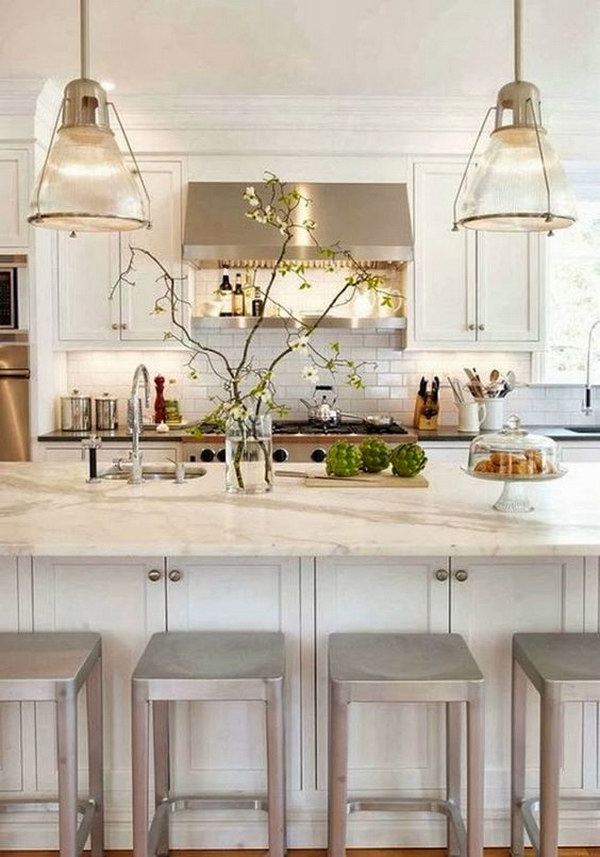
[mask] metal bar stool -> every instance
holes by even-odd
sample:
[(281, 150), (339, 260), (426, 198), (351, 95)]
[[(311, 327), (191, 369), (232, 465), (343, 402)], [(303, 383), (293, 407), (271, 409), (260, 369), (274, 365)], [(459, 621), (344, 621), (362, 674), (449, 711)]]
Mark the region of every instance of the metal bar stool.
[[(600, 702), (600, 635), (591, 633), (514, 634), (513, 642), (512, 697), (511, 822), (511, 849), (513, 857), (522, 857), (524, 846), (524, 830), (526, 830), (534, 850), (542, 857), (555, 857), (558, 848), (559, 810), (600, 810), (600, 799), (589, 797), (560, 798), (560, 775), (562, 728), (562, 705), (566, 702)], [(528, 679), (540, 694), (540, 796), (525, 800), (526, 705), (527, 683)], [(539, 827), (535, 816), (539, 810)]]
[[(337, 633), (329, 636), (329, 791), (328, 844), (329, 857), (344, 857), (346, 840), (346, 815), (358, 811), (424, 811), (442, 813), (447, 817), (449, 853), (463, 857), (482, 857), (483, 847), (484, 679), (462, 637), (452, 634)], [(348, 710), (350, 704), (369, 702), (446, 702), (447, 728), (447, 800), (421, 798), (347, 798)], [(467, 712), (467, 792), (468, 824), (466, 832), (460, 809), (461, 769), (461, 720), (463, 703)]]
[[(172, 632), (154, 634), (132, 675), (133, 828), (134, 857), (167, 854), (169, 849), (168, 810), (189, 809), (252, 809), (268, 813), (269, 857), (282, 857), (285, 853), (285, 763), (283, 693), (285, 665), (284, 634), (275, 632)], [(258, 701), (265, 703), (267, 758), (267, 794), (194, 795), (172, 795), (170, 787), (168, 701), (215, 701), (219, 700)], [(152, 710), (154, 757), (155, 811), (148, 829), (149, 801), (148, 797), (150, 706)]]
[[(91, 857), (102, 857), (104, 850), (103, 836), (102, 681), (101, 638), (99, 634), (84, 632), (37, 632), (33, 633), (0, 633), (0, 702), (50, 701), (56, 703), (57, 733), (58, 800), (9, 799), (0, 802), (0, 812), (35, 811), (57, 811), (59, 816), (59, 841), (60, 857), (79, 857), (89, 836), (91, 840)], [(87, 801), (79, 801), (77, 788), (78, 758), (77, 702), (80, 689), (85, 686), (86, 692), (88, 738), (89, 796)]]

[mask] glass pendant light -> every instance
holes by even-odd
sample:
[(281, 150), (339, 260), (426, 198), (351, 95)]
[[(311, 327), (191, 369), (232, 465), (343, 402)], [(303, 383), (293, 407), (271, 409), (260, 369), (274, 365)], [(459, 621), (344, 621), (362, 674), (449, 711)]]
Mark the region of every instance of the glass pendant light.
[[(460, 226), (477, 230), (502, 231), (551, 231), (570, 226), (576, 219), (574, 199), (563, 169), (542, 125), (540, 93), (536, 85), (521, 80), (521, 0), (514, 0), (514, 46), (515, 80), (499, 89), (496, 105), (488, 110), (477, 136), (458, 189), (454, 205), (453, 231)], [(469, 174), (476, 149), (490, 114), (495, 111), (495, 124), (488, 147)], [(512, 111), (511, 124), (503, 124), (506, 111)]]
[[(37, 226), (60, 230), (92, 232), (97, 231), (126, 231), (150, 226), (149, 198), (134, 155), (114, 104), (108, 102), (106, 92), (98, 82), (89, 79), (88, 66), (88, 0), (80, 0), (81, 48), (81, 77), (67, 84), (54, 128), (49, 148), (32, 196), (28, 221)], [(127, 166), (109, 124), (109, 105), (112, 109), (123, 134), (134, 168)]]

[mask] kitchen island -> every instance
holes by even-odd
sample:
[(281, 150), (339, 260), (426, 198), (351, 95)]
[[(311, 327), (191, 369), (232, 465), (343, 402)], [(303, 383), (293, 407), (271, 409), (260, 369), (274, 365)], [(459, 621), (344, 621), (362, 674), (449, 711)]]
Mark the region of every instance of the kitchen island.
[[(326, 658), (328, 634), (338, 630), (459, 631), (468, 641), (487, 679), (486, 844), (506, 845), (508, 834), (510, 644), (513, 631), (598, 631), (600, 611), (600, 464), (573, 465), (564, 479), (528, 487), (536, 510), (525, 515), (503, 515), (490, 508), (501, 486), (471, 479), (454, 465), (431, 465), (426, 471), (429, 489), (306, 488), (300, 480), (280, 477), (272, 494), (249, 497), (225, 495), (223, 466), (207, 465), (207, 475), (180, 485), (165, 481), (134, 486), (119, 481), (87, 485), (85, 464), (0, 464), (0, 629), (5, 630), (95, 630), (102, 633), (105, 651), (106, 767), (108, 848), (130, 846), (128, 678), (150, 634), (163, 629), (282, 630), (287, 640), (287, 725), (290, 846), (321, 847), (325, 844), (326, 750)], [(437, 706), (357, 706), (351, 721), (350, 788), (354, 794), (440, 794), (443, 787), (443, 719)], [(258, 790), (264, 786), (264, 748), (260, 707), (228, 702), (174, 708), (173, 759), (176, 791)], [(27, 704), (0, 709), (0, 791), (8, 793), (51, 791), (55, 781), (53, 718), (48, 706)], [(173, 846), (181, 848), (263, 847), (266, 839), (266, 824), (246, 813), (208, 812), (179, 816), (173, 826)], [(597, 792), (600, 749), (595, 706), (569, 705), (564, 716), (567, 731), (561, 781), (566, 794)], [(421, 815), (392, 816), (364, 813), (350, 819), (351, 846), (434, 846), (444, 843), (444, 823)], [(0, 841), (4, 848), (52, 848), (55, 843), (54, 821), (40, 814), (33, 818), (0, 816)], [(600, 844), (600, 822), (592, 814), (564, 820), (562, 844)], [(528, 766), (529, 786), (535, 784), (537, 757), (533, 751)]]

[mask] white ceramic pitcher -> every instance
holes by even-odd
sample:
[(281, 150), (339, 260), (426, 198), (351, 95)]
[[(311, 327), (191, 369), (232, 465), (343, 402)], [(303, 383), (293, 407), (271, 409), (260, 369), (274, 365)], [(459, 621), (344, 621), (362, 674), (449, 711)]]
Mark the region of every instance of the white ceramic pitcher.
[(478, 433), (482, 424), (486, 417), (486, 405), (478, 401), (457, 404), (459, 421), (458, 424), (458, 432)]

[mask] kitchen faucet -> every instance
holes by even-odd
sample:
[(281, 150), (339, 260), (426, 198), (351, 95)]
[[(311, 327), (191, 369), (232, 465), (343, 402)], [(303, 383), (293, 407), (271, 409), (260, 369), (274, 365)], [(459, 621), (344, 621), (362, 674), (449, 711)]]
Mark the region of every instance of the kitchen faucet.
[(142, 408), (139, 396), (140, 379), (143, 377), (145, 396), (145, 406), (150, 407), (150, 379), (147, 367), (143, 364), (139, 364), (134, 372), (130, 397), (128, 401), (127, 412), (128, 428), (132, 434), (132, 448), (130, 453), (131, 469), (131, 474), (128, 481), (131, 484), (142, 484), (142, 453), (140, 449), (140, 438), (143, 428), (143, 421)]
[(582, 412), (587, 415), (593, 414), (592, 398), (591, 375), (591, 362), (593, 339), (594, 332), (599, 325), (600, 327), (600, 319), (597, 319), (592, 325), (589, 331), (588, 340), (586, 371), (586, 383), (584, 395), (584, 400), (582, 404)]

